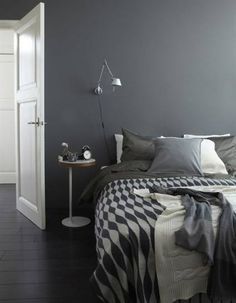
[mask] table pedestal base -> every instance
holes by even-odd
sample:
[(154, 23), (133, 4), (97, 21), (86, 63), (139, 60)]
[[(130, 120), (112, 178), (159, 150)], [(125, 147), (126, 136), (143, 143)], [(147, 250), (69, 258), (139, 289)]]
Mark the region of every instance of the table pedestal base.
[(70, 227), (80, 227), (88, 225), (91, 221), (89, 218), (77, 216), (73, 216), (72, 218), (69, 217), (62, 220), (62, 224), (65, 226)]

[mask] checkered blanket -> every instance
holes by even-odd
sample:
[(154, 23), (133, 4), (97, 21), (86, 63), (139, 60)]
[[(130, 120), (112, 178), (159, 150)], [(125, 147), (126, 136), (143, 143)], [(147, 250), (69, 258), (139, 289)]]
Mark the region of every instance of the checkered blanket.
[(159, 302), (158, 284), (155, 269), (154, 240), (154, 230), (156, 221), (163, 210), (162, 206), (155, 200), (148, 198), (141, 198), (133, 193), (134, 188), (141, 189), (155, 186), (168, 187), (214, 186), (219, 185), (232, 186), (236, 186), (236, 179), (216, 179), (201, 177), (170, 177), (166, 178), (150, 178), (114, 180), (105, 186), (99, 196), (96, 208), (95, 231), (97, 243), (97, 247), (98, 265), (91, 279), (96, 292), (98, 296), (104, 302), (115, 303), (155, 303)]

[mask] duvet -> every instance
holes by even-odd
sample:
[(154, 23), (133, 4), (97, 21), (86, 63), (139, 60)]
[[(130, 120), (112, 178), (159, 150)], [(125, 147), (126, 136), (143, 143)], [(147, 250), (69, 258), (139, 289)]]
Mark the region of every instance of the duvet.
[[(225, 177), (219, 176), (192, 177), (182, 176), (168, 176), (148, 175), (146, 171), (150, 165), (149, 161), (130, 161), (106, 168), (94, 179), (82, 195), (82, 200), (91, 200), (92, 195), (96, 205), (95, 226), (97, 257), (97, 266), (91, 279), (94, 288), (97, 295), (103, 302), (132, 303), (155, 303), (160, 302), (159, 295), (158, 280), (155, 263), (155, 225), (164, 208), (157, 200), (150, 197), (142, 197), (134, 193), (134, 189), (150, 189), (154, 187), (163, 187), (167, 188), (180, 187), (191, 187), (195, 186), (208, 187), (224, 186), (231, 187), (236, 185), (236, 179), (229, 176)], [(202, 303), (204, 298), (200, 295), (199, 299)], [(195, 302), (198, 302), (198, 298), (194, 298)]]

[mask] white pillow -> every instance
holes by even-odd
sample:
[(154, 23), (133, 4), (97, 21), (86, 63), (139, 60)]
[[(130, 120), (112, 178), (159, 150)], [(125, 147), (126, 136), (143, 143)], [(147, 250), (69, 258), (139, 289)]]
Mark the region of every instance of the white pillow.
[(226, 137), (230, 136), (230, 134), (216, 135), (196, 135), (188, 134), (184, 134), (184, 138), (203, 138), (218, 137)]
[(114, 137), (115, 135), (116, 145), (116, 149), (117, 163), (120, 163), (121, 161), (121, 157), (123, 150), (122, 151), (123, 141), (123, 135), (119, 134), (115, 134)]
[(202, 172), (205, 174), (228, 174), (228, 173), (224, 164), (222, 160), (220, 159), (215, 150), (215, 143), (212, 141), (207, 139), (203, 139), (201, 145), (201, 164)]

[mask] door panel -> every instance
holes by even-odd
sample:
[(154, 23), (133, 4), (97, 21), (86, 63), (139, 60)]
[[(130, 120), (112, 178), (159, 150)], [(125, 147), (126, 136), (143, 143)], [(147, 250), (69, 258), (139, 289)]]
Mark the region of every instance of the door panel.
[(13, 45), (13, 30), (9, 31), (0, 29), (0, 39), (1, 37), (6, 40), (0, 41), (0, 57), (0, 143), (0, 183), (15, 183), (16, 181), (15, 148), (15, 132), (14, 91), (14, 54), (4, 54), (4, 45)]
[(37, 186), (36, 182), (37, 178), (36, 163), (36, 129), (27, 123), (30, 121), (36, 121), (36, 101), (31, 101), (19, 104), (19, 131), (20, 153), (20, 174), (21, 176), (19, 190), (20, 196), (26, 200), (30, 201), (32, 204), (37, 205)]
[(20, 72), (19, 79), (19, 88), (21, 89), (28, 85), (35, 85), (36, 79), (36, 36), (37, 30), (36, 26), (37, 18), (33, 23), (26, 28), (18, 35), (19, 42), (19, 74)]
[(14, 45), (13, 41), (14, 31), (12, 29), (2, 28), (1, 27), (0, 34), (0, 53), (3, 54), (13, 54), (14, 52)]
[(15, 158), (15, 136), (14, 138), (15, 130), (15, 118), (14, 116), (15, 114), (13, 110), (0, 110), (0, 142), (3, 144), (0, 144), (0, 183), (15, 183), (16, 181), (16, 174), (15, 169), (16, 171)]
[(16, 27), (16, 35), (15, 40), (17, 45), (16, 62), (16, 92), (17, 112), (16, 116), (17, 130), (17, 170), (18, 174), (17, 187), (17, 209), (43, 230), (45, 227), (45, 202), (44, 147), (44, 4), (41, 3), (36, 7), (19, 22)]
[(0, 110), (6, 110), (14, 109), (14, 58), (13, 54), (11, 55), (0, 55), (0, 89)]

